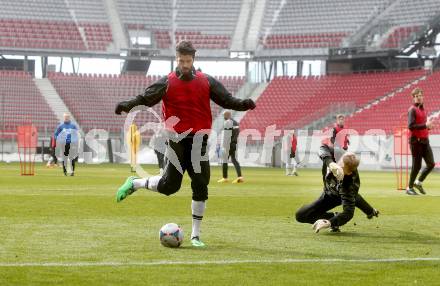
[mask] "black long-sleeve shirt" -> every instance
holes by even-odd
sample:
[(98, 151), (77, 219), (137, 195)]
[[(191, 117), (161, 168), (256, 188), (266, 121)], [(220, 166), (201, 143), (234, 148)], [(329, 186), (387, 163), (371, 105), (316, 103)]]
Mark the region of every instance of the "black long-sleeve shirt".
[[(360, 186), (360, 180), (359, 175), (357, 170), (350, 175), (345, 175), (343, 181), (339, 182), (334, 175), (330, 172), (326, 175), (325, 179), (324, 188), (324, 192), (328, 195), (340, 198), (343, 211), (339, 213), (333, 217), (329, 220), (332, 226), (340, 226), (345, 224), (352, 219), (355, 210), (356, 202), (356, 197), (358, 194)], [(326, 165), (327, 166), (334, 161), (334, 155), (332, 148), (326, 145), (322, 145), (319, 152), (319, 155)]]
[(325, 144), (322, 144), (320, 147), (318, 154), (320, 158), (328, 168), (329, 164), (336, 161), (334, 157), (334, 148)]

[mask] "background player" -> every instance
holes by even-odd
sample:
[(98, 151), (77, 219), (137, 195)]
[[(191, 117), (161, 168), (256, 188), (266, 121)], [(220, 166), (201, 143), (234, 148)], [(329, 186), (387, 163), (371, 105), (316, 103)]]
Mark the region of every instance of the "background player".
[[(432, 171), (435, 165), (433, 154), (429, 141), (429, 130), (433, 128), (433, 124), (431, 119), (427, 119), (427, 115), (424, 106), (424, 99), (423, 90), (419, 88), (415, 88), (411, 93), (413, 98), (414, 104), (409, 108), (408, 115), (408, 128), (410, 131), (410, 137), (409, 141), (412, 155), (412, 165), (409, 183), (406, 192), (409, 195), (417, 195), (413, 188), (415, 188), (422, 194), (426, 194), (424, 189), (422, 183), (430, 172)], [(426, 166), (422, 171), (418, 179), (416, 180), (418, 174), (421, 168), (422, 158), (424, 159)]]
[(223, 178), (217, 181), (220, 183), (228, 182), (228, 161), (230, 157), (235, 169), (237, 174), (237, 178), (231, 183), (241, 183), (244, 181), (242, 176), (241, 169), (240, 165), (236, 158), (236, 154), (237, 144), (239, 132), (239, 123), (232, 118), (230, 111), (224, 111), (224, 128), (222, 144), (222, 170)]
[(286, 176), (291, 176), (293, 175), (298, 176), (297, 169), (298, 164), (298, 160), (296, 156), (297, 143), (297, 139), (295, 135), (295, 131), (291, 129), (291, 131), (287, 133), (285, 137), (283, 139), (283, 144), (282, 149), (283, 149), (286, 160)]
[[(206, 245), (200, 240), (200, 228), (205, 210), (205, 202), (208, 198), (208, 186), (210, 178), (210, 168), (208, 160), (200, 160), (200, 157), (206, 155), (208, 136), (212, 123), (210, 100), (225, 108), (243, 111), (255, 108), (255, 103), (250, 99), (241, 100), (232, 96), (219, 81), (210, 76), (195, 70), (193, 66), (196, 51), (190, 41), (182, 41), (176, 47), (176, 55), (177, 67), (175, 71), (157, 81), (145, 89), (144, 93), (131, 100), (118, 103), (114, 113), (128, 112), (134, 107), (140, 105), (152, 106), (162, 101), (162, 109), (165, 121), (175, 116), (180, 120), (172, 126), (166, 124), (166, 128), (170, 131), (167, 150), (167, 161), (163, 175), (144, 178), (129, 177), (123, 185), (117, 191), (117, 202), (121, 201), (138, 189), (147, 189), (167, 195), (175, 193), (180, 189), (184, 172), (187, 171), (191, 179), (192, 197), (192, 225), (191, 244), (196, 247), (202, 247)], [(177, 158), (177, 164), (173, 161), (172, 154)], [(197, 173), (195, 167), (201, 168)]]
[(50, 139), (50, 158), (47, 163), (46, 167), (53, 168), (51, 167), (57, 166), (58, 162), (58, 160), (56, 156), (56, 140), (54, 135), (52, 135)]
[(74, 152), (78, 150), (72, 152), (71, 148), (72, 149), (76, 148), (76, 144), (78, 143), (78, 137), (77, 133), (78, 129), (76, 125), (71, 122), (70, 118), (70, 114), (64, 113), (63, 118), (64, 116), (64, 122), (59, 125), (55, 131), (54, 136), (56, 141), (56, 145), (60, 147), (63, 155), (62, 165), (63, 167), (63, 172), (66, 177), (67, 175), (67, 167), (69, 159), (71, 163), (71, 169), (70, 176), (74, 176), (75, 164), (78, 158), (77, 154)]

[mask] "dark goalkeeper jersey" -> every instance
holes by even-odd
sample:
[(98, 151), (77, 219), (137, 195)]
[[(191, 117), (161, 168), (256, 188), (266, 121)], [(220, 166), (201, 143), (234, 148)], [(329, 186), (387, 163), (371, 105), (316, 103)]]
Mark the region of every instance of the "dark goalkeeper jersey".
[[(343, 208), (343, 211), (337, 214), (337, 215), (330, 219), (332, 226), (340, 226), (345, 224), (350, 221), (354, 214), (356, 199), (356, 195), (358, 194), (360, 186), (360, 178), (357, 170), (350, 175), (345, 175), (342, 182), (338, 182), (334, 176), (332, 172), (328, 172), (325, 178), (324, 187), (324, 191), (327, 195), (341, 199), (341, 204)], [(331, 159), (333, 156), (332, 152), (332, 148), (326, 145), (322, 145), (319, 154), (321, 158), (327, 166), (334, 161)]]

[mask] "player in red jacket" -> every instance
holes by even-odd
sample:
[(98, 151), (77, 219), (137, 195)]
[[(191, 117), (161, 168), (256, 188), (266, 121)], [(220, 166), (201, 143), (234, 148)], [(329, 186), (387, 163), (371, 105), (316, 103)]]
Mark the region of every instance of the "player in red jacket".
[[(406, 193), (409, 195), (417, 195), (413, 188), (415, 188), (422, 194), (426, 194), (424, 189), (422, 183), (429, 173), (431, 172), (435, 165), (433, 154), (429, 141), (429, 130), (433, 128), (433, 124), (431, 120), (427, 118), (427, 115), (424, 106), (424, 101), (423, 90), (419, 88), (415, 88), (411, 93), (414, 101), (414, 104), (409, 108), (408, 115), (408, 128), (410, 131), (410, 137), (409, 141), (412, 155), (412, 165), (409, 183)], [(416, 179), (421, 168), (422, 158), (425, 160), (426, 166), (422, 171), (417, 181)]]

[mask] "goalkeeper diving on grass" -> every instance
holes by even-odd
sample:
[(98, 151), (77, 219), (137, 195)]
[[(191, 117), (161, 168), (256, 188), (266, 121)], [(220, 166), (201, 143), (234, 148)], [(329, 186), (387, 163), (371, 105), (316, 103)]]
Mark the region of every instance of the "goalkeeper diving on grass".
[[(317, 232), (323, 229), (329, 228), (333, 232), (340, 232), (339, 227), (345, 224), (352, 219), (355, 210), (357, 198), (360, 186), (360, 181), (359, 174), (357, 169), (360, 161), (353, 153), (347, 151), (338, 162), (328, 161), (328, 171), (325, 177), (323, 192), (319, 198), (314, 202), (308, 205), (302, 206), (296, 213), (296, 221), (303, 223), (308, 223), (313, 224), (313, 229)], [(342, 204), (343, 212), (330, 212), (330, 210)], [(378, 211), (372, 208), (371, 213), (366, 217), (370, 219), (374, 216), (378, 216)]]
[[(336, 163), (335, 152), (335, 146), (334, 142), (340, 141), (344, 140), (344, 146), (343, 150), (347, 150), (347, 141), (348, 143), (347, 135), (341, 133), (334, 128), (332, 138), (324, 138), (321, 143), (322, 143), (318, 152), (320, 158), (323, 162), (322, 174), (322, 179), (325, 185), (326, 175), (329, 170), (330, 166), (336, 166), (331, 163)], [(374, 217), (378, 217), (379, 211), (375, 209), (358, 193), (356, 195), (355, 206), (367, 215), (367, 218), (370, 219)], [(338, 126), (342, 129), (341, 125)], [(359, 174), (356, 175), (359, 176)]]
[[(114, 113), (128, 112), (134, 107), (139, 105), (152, 106), (162, 101), (162, 110), (168, 135), (167, 156), (167, 162), (165, 166), (163, 175), (153, 176), (146, 178), (129, 177), (118, 190), (116, 196), (118, 203), (139, 189), (146, 189), (166, 195), (174, 194), (180, 189), (184, 172), (187, 171), (191, 179), (192, 199), (191, 207), (192, 211), (192, 225), (191, 244), (196, 247), (202, 247), (206, 245), (200, 240), (200, 228), (205, 210), (205, 202), (208, 198), (208, 186), (210, 179), (210, 167), (208, 158), (206, 158), (208, 137), (212, 123), (210, 100), (227, 109), (245, 111), (256, 107), (254, 102), (250, 99), (241, 100), (232, 96), (221, 83), (212, 77), (194, 69), (193, 64), (196, 51), (190, 41), (182, 41), (176, 47), (176, 55), (177, 67), (175, 71), (157, 81), (145, 89), (144, 93), (131, 100), (118, 103)], [(166, 124), (173, 118), (180, 120), (175, 124)]]

